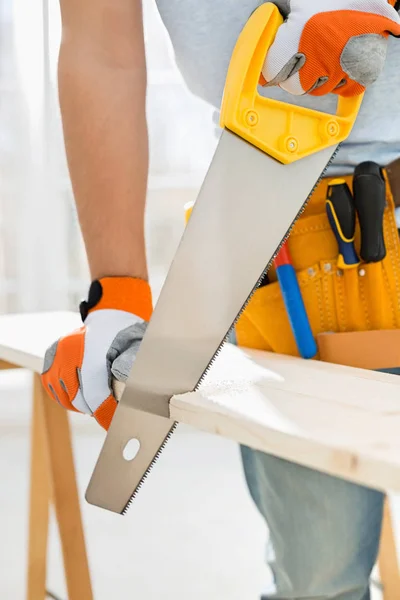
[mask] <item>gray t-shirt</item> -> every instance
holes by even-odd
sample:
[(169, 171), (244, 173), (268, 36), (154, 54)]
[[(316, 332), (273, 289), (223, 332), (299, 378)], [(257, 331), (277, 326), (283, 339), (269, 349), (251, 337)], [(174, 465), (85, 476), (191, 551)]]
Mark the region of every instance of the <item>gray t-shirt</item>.
[[(189, 88), (197, 95), (219, 109), (226, 73), (233, 47), (242, 28), (250, 15), (262, 2), (258, 0), (157, 0), (159, 11), (169, 33), (174, 49), (177, 63)], [(400, 156), (400, 40), (390, 38), (388, 56), (384, 71), (379, 80), (367, 90), (357, 122), (348, 140), (343, 144), (330, 169), (330, 173), (348, 173), (359, 163), (365, 160), (374, 160), (382, 165), (386, 165)], [(278, 99), (329, 112), (335, 112), (336, 97), (332, 95), (322, 98), (289, 96), (286, 92), (276, 88), (265, 90), (265, 95)]]

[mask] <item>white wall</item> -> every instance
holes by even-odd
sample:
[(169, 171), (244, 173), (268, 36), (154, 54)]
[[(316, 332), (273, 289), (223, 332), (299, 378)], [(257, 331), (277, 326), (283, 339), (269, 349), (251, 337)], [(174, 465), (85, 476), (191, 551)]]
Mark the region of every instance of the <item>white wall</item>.
[[(48, 0), (0, 0), (0, 312), (75, 308), (80, 298), (86, 293), (88, 278), (86, 263), (76, 219), (65, 160), (57, 100), (56, 79), (57, 54), (60, 36), (59, 2)], [(183, 227), (183, 203), (195, 196), (215, 147), (214, 127), (211, 121), (212, 109), (189, 94), (183, 83), (174, 63), (169, 43), (153, 2), (146, 0), (144, 8), (146, 46), (148, 66), (148, 114), (151, 160), (148, 201), (148, 239), (150, 270), (155, 291), (159, 289)]]

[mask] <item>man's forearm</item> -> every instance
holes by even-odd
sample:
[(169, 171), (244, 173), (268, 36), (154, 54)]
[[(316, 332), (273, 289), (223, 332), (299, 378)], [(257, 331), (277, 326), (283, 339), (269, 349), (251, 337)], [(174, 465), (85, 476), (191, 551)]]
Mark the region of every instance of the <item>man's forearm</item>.
[[(110, 275), (130, 275), (147, 279), (144, 237), (144, 214), (148, 167), (148, 147), (145, 111), (146, 79), (141, 9), (139, 0), (118, 0), (113, 7), (103, 0), (91, 11), (91, 0), (79, 1), (81, 8), (70, 8), (78, 2), (67, 0), (63, 9), (63, 40), (61, 45), (59, 65), (59, 91), (66, 149), (72, 184), (92, 278)], [(90, 19), (90, 28), (83, 27), (82, 20)]]

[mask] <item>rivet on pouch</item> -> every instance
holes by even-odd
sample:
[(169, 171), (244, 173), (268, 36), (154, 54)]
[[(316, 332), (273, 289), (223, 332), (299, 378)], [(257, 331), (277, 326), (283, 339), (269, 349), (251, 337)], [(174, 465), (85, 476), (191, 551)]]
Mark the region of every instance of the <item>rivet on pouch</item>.
[(330, 272), (332, 269), (332, 265), (330, 263), (326, 263), (325, 265), (324, 263), (324, 271), (326, 272)]
[(313, 277), (315, 274), (315, 270), (313, 268), (309, 268), (307, 271), (308, 275), (311, 277)]
[(366, 274), (366, 273), (365, 269), (360, 269), (359, 271), (359, 275), (360, 277), (364, 277)]
[(340, 269), (338, 269), (336, 273), (338, 277), (342, 277), (343, 275), (343, 271)]

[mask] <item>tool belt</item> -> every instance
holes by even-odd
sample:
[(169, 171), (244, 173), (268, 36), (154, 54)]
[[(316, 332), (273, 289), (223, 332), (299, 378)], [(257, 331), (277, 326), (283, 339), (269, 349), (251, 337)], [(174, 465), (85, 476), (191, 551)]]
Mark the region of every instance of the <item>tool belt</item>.
[[(326, 202), (330, 178), (321, 180), (313, 194), (305, 210), (295, 224), (289, 237), (288, 244), (294, 267), (313, 335), (328, 332), (350, 332), (400, 329), (400, 240), (395, 218), (395, 207), (400, 205), (400, 159), (382, 170), (386, 183), (386, 204), (383, 220), (383, 230), (387, 256), (379, 262), (362, 264), (352, 269), (342, 269), (338, 267), (338, 245), (327, 216)], [(274, 267), (269, 270), (269, 283), (257, 290), (235, 327), (237, 343), (242, 346), (298, 356), (298, 351)], [(361, 243), (360, 226), (356, 223), (355, 248), (359, 254)], [(342, 177), (352, 190), (353, 176)]]

